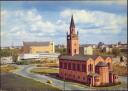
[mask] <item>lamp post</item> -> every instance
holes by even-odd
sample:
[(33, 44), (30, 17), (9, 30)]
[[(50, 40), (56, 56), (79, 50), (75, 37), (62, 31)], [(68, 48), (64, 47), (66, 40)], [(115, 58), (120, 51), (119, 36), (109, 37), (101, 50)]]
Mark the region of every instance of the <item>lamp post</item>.
[(64, 91), (65, 91), (65, 75), (64, 77)]
[(65, 73), (64, 75), (64, 91), (65, 91)]

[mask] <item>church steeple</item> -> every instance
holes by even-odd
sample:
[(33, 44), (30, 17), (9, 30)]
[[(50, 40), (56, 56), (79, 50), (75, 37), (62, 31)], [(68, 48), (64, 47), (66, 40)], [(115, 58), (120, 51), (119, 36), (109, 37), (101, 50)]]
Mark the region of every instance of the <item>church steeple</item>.
[(73, 16), (72, 14), (70, 25), (70, 32), (71, 34), (75, 34), (75, 26)]
[(73, 16), (72, 14), (70, 25), (70, 33), (68, 34), (67, 32), (67, 54), (72, 56), (76, 54), (79, 54), (79, 46), (78, 33), (76, 33), (74, 20), (73, 17)]
[(70, 29), (73, 28), (75, 28), (74, 19), (73, 20), (73, 16), (72, 14), (70, 25)]

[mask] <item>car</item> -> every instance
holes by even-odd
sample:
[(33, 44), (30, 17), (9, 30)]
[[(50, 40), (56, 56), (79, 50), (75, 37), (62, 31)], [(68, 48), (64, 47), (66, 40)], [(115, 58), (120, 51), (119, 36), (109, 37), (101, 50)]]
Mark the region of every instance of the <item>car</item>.
[(47, 80), (47, 83), (52, 84), (52, 81), (51, 80)]

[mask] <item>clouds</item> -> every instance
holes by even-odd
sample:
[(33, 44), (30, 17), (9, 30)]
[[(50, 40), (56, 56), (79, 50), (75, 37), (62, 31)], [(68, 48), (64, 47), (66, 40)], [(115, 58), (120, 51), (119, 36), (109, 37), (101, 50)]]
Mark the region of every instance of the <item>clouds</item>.
[[(54, 21), (52, 21), (44, 19), (43, 14), (42, 14), (38, 11), (35, 9), (31, 9), (29, 10), (18, 10), (10, 11), (6, 10), (6, 14), (5, 16), (5, 10), (3, 11), (2, 16), (2, 23), (6, 24), (4, 25), (2, 25), (2, 35), (1, 33), (2, 39), (2, 44), (5, 45), (10, 45), (11, 43), (9, 44), (5, 41), (9, 41), (12, 42), (10, 41), (19, 42), (21, 44), (22, 41), (51, 41), (56, 39), (55, 37), (59, 35), (63, 35), (61, 34), (65, 32), (62, 30), (66, 30), (65, 25), (66, 27), (66, 24), (60, 20)], [(7, 17), (5, 17), (6, 15)]]
[[(107, 1), (103, 0), (105, 1), (98, 1), (100, 2), (96, 1), (93, 1), (93, 3), (101, 3), (106, 5), (107, 3), (109, 5), (114, 4), (126, 6), (127, 4), (127, 0), (107, 0), (109, 1), (105, 0)], [(87, 1), (90, 2), (92, 1)]]
[[(109, 37), (108, 36), (115, 39), (118, 35), (126, 33), (126, 32), (127, 31), (122, 29), (126, 29), (126, 16), (118, 15), (114, 13), (105, 12), (97, 10), (98, 11), (94, 11), (83, 9), (66, 9), (64, 8), (63, 10), (54, 12), (52, 13), (57, 16), (55, 16), (51, 15), (51, 12), (46, 12), (40, 11), (35, 8), (31, 8), (33, 9), (26, 9), (28, 10), (20, 9), (14, 10), (12, 11), (4, 9), (3, 9), (1, 13), (2, 21), (2, 29), (1, 33), (2, 39), (2, 45), (10, 45), (12, 41), (21, 45), (22, 41), (54, 41), (57, 43), (66, 43), (66, 32), (69, 31), (69, 27), (71, 15), (73, 14), (76, 25), (77, 30), (80, 32), (80, 42), (81, 40), (84, 44), (87, 40), (94, 41), (98, 39), (98, 41), (97, 42), (102, 40), (103, 38), (105, 42), (105, 39)], [(108, 39), (107, 41), (111, 41), (111, 38), (110, 40)], [(57, 19), (54, 17), (58, 17)]]
[(68, 18), (73, 14), (75, 18), (75, 22), (79, 24), (83, 24), (84, 26), (84, 28), (86, 32), (89, 31), (87, 32), (91, 31), (93, 33), (101, 33), (101, 34), (103, 33), (116, 34), (121, 32), (121, 28), (122, 26), (126, 26), (127, 22), (126, 19), (127, 21), (127, 17), (125, 16), (117, 15), (112, 13), (100, 11), (96, 11), (82, 10), (77, 10), (67, 9), (63, 11), (63, 13), (62, 11), (60, 15), (66, 19), (68, 16)]

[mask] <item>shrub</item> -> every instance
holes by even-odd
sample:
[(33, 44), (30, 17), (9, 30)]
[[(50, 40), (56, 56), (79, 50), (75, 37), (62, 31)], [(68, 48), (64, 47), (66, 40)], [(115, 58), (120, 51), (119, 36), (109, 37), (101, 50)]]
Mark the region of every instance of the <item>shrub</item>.
[(16, 62), (16, 64), (21, 65), (28, 65), (30, 63), (27, 61), (19, 61), (21, 62)]
[(114, 73), (115, 73), (122, 76), (128, 76), (128, 74), (127, 67), (123, 66), (122, 66), (119, 64), (113, 64), (113, 69)]

